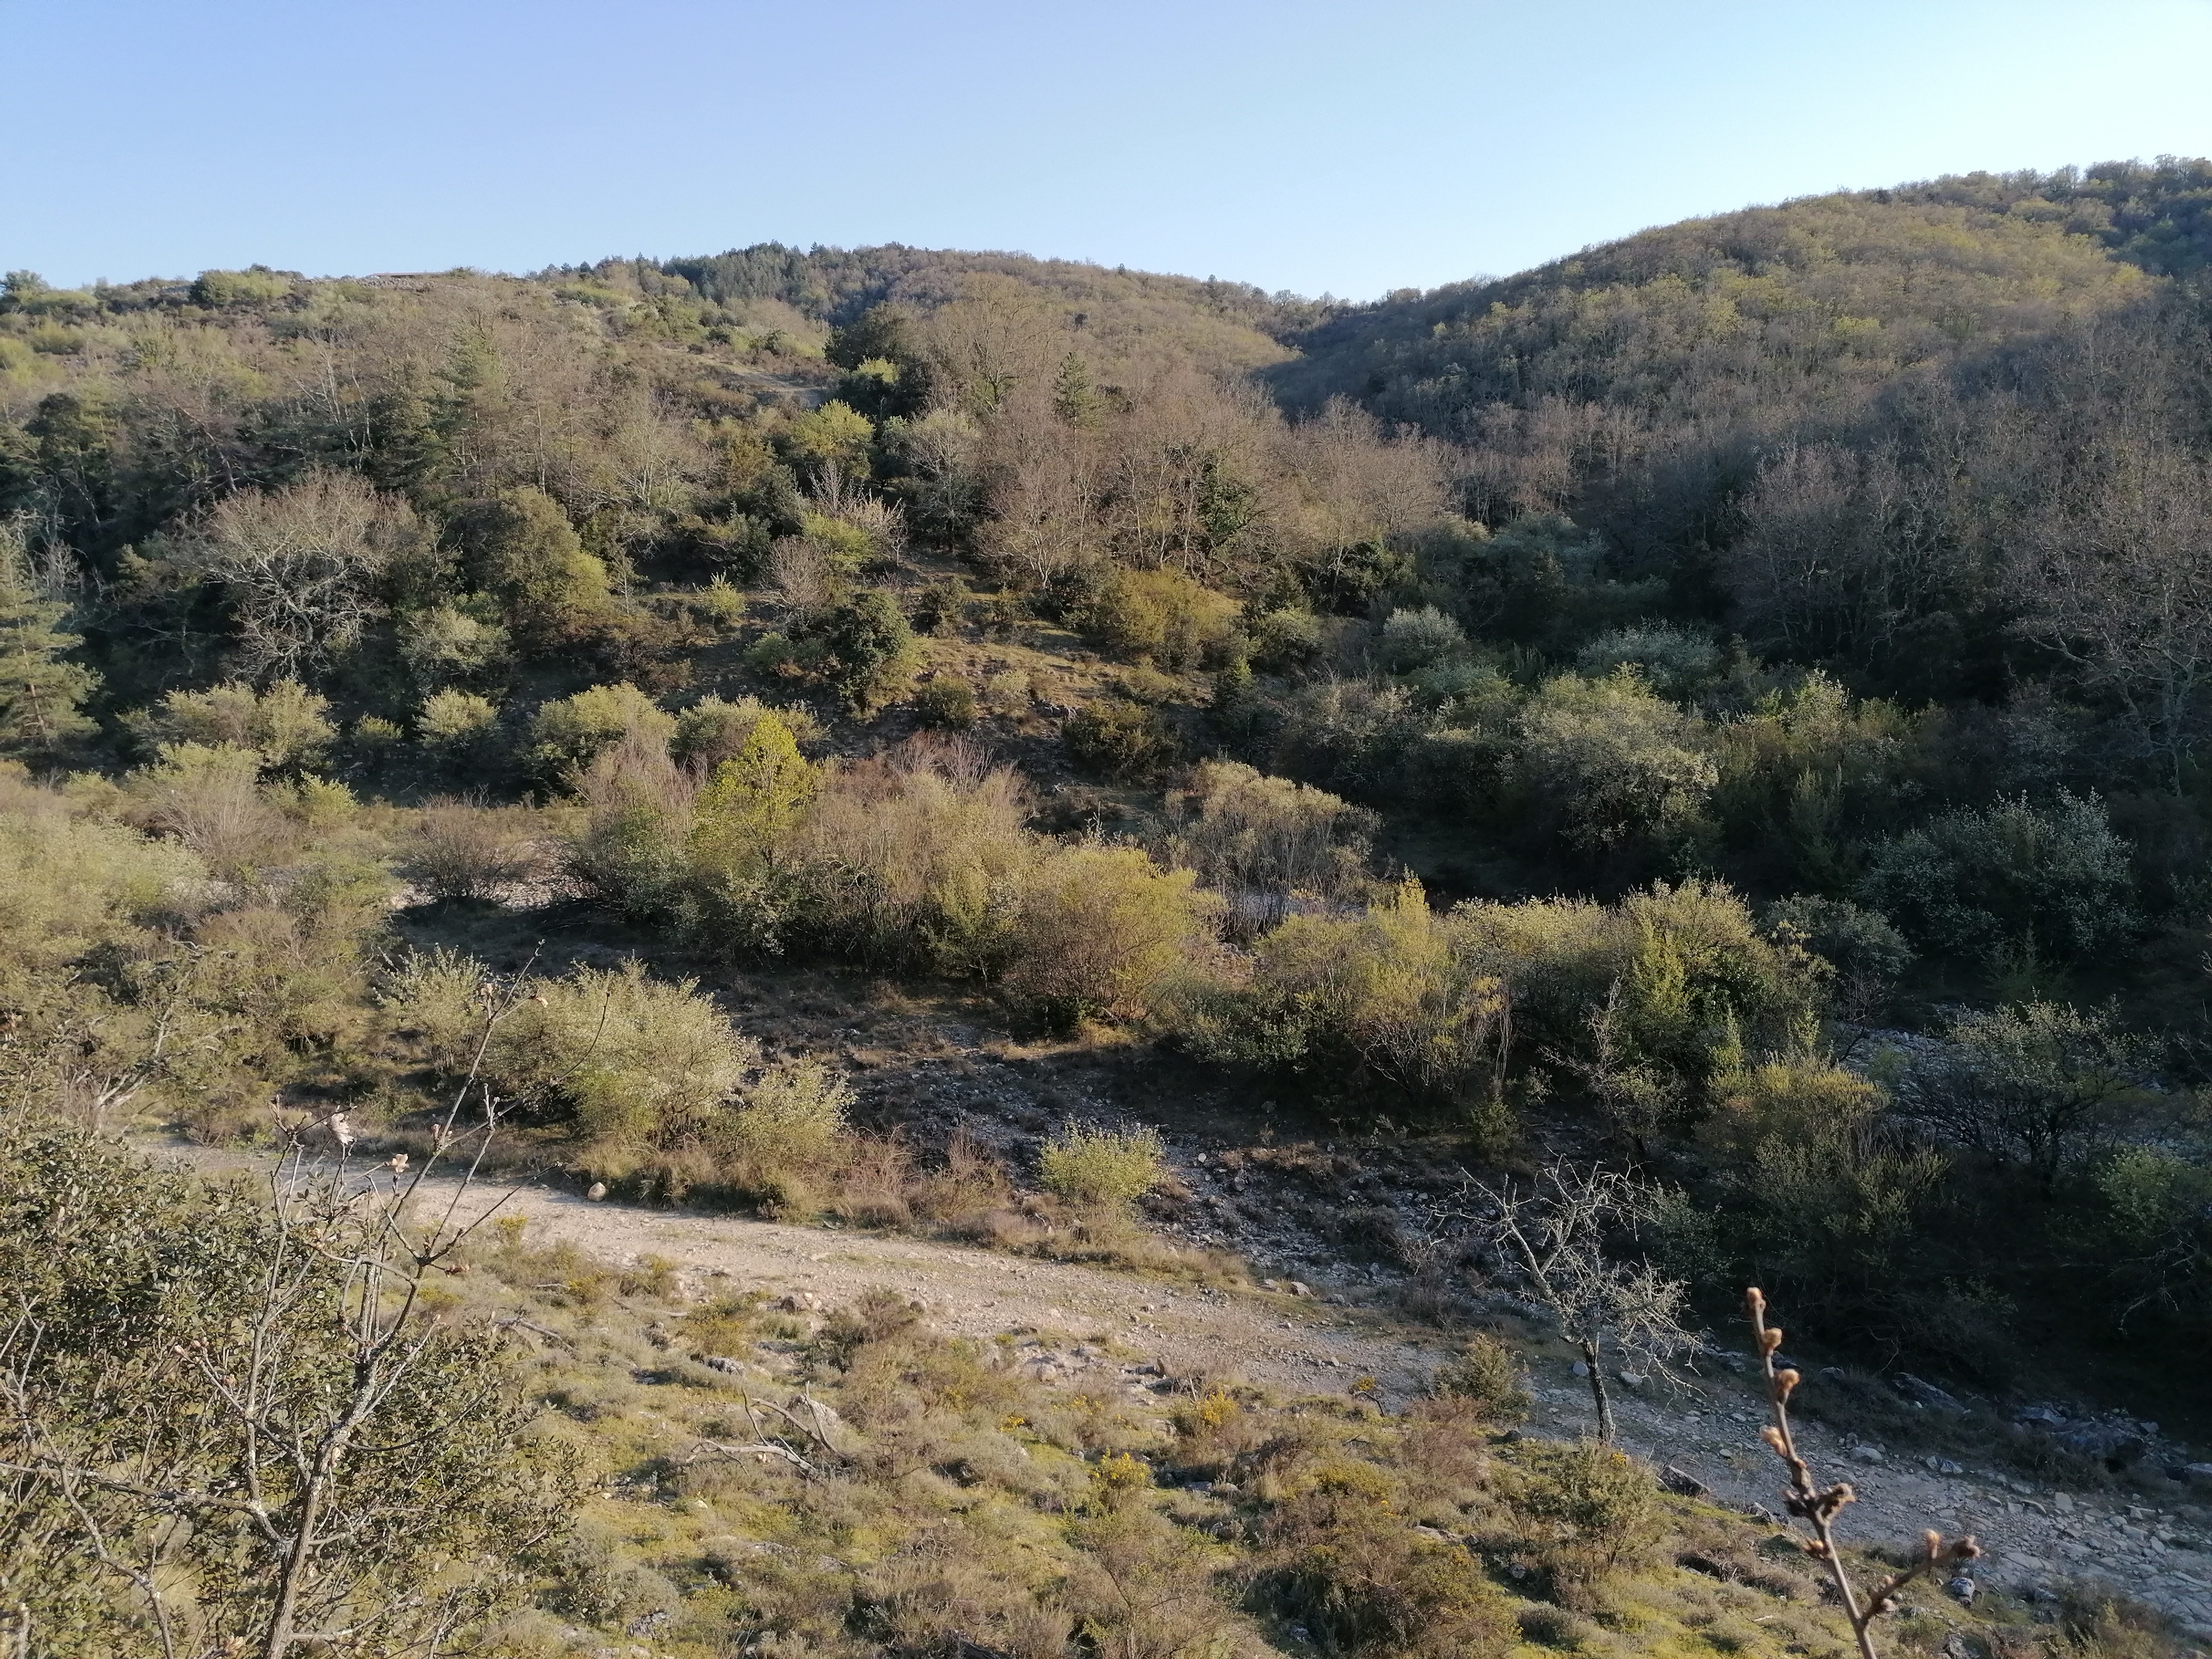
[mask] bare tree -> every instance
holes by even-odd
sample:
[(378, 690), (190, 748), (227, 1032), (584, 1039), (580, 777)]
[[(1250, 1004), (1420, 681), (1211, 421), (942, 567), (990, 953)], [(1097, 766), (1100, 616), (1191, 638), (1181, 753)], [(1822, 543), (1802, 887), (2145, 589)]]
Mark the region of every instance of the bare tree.
[(1818, 1487), (1796, 1443), (1788, 1410), (1790, 1397), (1802, 1379), (1795, 1369), (1776, 1367), (1784, 1332), (1765, 1323), (1763, 1292), (1754, 1286), (1746, 1291), (1747, 1310), (1769, 1394), (1773, 1419), (1761, 1437), (1784, 1462), (1791, 1477), (1786, 1506), (1790, 1516), (1807, 1522), (1814, 1536), (1805, 1546), (1808, 1554), (1826, 1564), (1863, 1659), (1879, 1659), (1869, 1631), (1874, 1620), (1894, 1607), (1896, 1594), (1920, 1576), (1932, 1576), (1946, 1566), (1962, 1566), (1983, 1553), (1972, 1535), (1948, 1542), (1934, 1529), (1923, 1533), (1922, 1549), (1909, 1565), (1895, 1572), (1863, 1600), (1837, 1548), (1832, 1530), (1836, 1517), (1857, 1496), (1848, 1482)]
[(252, 678), (304, 678), (356, 640), (377, 612), (375, 579), (422, 533), (411, 509), (396, 498), (384, 497), (350, 475), (318, 471), (277, 492), (243, 491), (220, 502), (208, 519), (197, 556), (203, 570), (223, 585), (232, 602), (240, 666)]
[(2154, 437), (2113, 443), (2076, 503), (2052, 514), (2026, 543), (2019, 569), (2026, 606), (2021, 629), (2073, 664), (2086, 687), (2112, 699), (2143, 752), (2161, 761), (2177, 795), (2185, 788), (2185, 767), (2197, 744), (2206, 691), (2212, 684), (2212, 466)]
[(1683, 1321), (1686, 1285), (1666, 1278), (1648, 1261), (1617, 1261), (1607, 1253), (1608, 1238), (1632, 1230), (1650, 1213), (1651, 1194), (1626, 1176), (1595, 1165), (1580, 1169), (1562, 1158), (1550, 1163), (1526, 1186), (1508, 1177), (1493, 1187), (1468, 1177), (1463, 1185), (1457, 1212), (1522, 1280), (1529, 1295), (1551, 1314), (1561, 1335), (1580, 1352), (1592, 1395), (1599, 1440), (1610, 1443), (1616, 1427), (1602, 1369), (1608, 1352), (1647, 1374), (1684, 1386), (1677, 1365), (1698, 1344)]

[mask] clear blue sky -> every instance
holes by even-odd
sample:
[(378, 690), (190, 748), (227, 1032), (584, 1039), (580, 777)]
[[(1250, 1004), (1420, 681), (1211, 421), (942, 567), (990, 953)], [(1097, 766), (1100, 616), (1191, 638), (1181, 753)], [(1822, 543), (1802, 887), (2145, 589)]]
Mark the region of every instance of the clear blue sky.
[(1371, 0), (1356, 6), (1288, 0), (945, 0), (762, 4), (751, 0), (0, 0), (0, 268), (31, 268), (64, 284), (263, 263), (319, 275), (471, 265), (513, 271), (615, 253), (688, 254), (763, 240), (1013, 249), (1356, 297), (1513, 270), (1659, 222), (1840, 186), (1873, 186), (1942, 173), (2212, 150), (2212, 0), (1863, 0), (1830, 4)]

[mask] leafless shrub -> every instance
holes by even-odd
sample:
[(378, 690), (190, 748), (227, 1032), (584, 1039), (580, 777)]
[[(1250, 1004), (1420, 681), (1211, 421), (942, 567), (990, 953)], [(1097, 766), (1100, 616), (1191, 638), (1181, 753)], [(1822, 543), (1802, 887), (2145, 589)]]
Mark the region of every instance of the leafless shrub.
[(530, 815), (520, 810), (496, 808), (471, 800), (442, 799), (433, 802), (418, 815), (406, 848), (403, 872), (433, 899), (489, 900), (541, 873), (544, 864), (543, 848), (532, 834)]

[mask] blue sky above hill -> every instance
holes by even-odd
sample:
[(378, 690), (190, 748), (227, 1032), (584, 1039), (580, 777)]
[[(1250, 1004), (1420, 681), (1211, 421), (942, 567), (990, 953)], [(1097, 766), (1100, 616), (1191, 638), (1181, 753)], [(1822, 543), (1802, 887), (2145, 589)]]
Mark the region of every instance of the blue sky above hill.
[(404, 0), (346, 8), (304, 0), (0, 0), (10, 106), (0, 195), (0, 264), (70, 283), (260, 263), (318, 274), (473, 265), (513, 271), (614, 253), (690, 254), (761, 241), (1004, 248), (1357, 297), (1516, 269), (1652, 224), (1763, 200), (1957, 173), (2212, 151), (2212, 0), (1646, 4), (1194, 0), (921, 0), (817, 6), (657, 0), (606, 4)]

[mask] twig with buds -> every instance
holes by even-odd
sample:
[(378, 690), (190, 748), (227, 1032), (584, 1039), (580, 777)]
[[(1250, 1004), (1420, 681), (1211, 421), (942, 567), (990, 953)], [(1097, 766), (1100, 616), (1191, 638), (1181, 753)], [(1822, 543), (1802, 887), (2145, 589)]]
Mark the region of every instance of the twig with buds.
[(1836, 1517), (1857, 1495), (1847, 1481), (1818, 1487), (1796, 1443), (1787, 1403), (1802, 1378), (1795, 1369), (1777, 1369), (1776, 1358), (1783, 1340), (1784, 1331), (1765, 1322), (1765, 1300), (1758, 1287), (1746, 1292), (1747, 1307), (1771, 1404), (1773, 1422), (1762, 1431), (1762, 1437), (1784, 1462), (1791, 1477), (1786, 1507), (1790, 1514), (1806, 1522), (1814, 1536), (1802, 1546), (1811, 1555), (1826, 1564), (1863, 1659), (1879, 1659), (1869, 1632), (1874, 1620), (1894, 1607), (1897, 1593), (1915, 1579), (1948, 1566), (1961, 1566), (1983, 1553), (1971, 1534), (1947, 1542), (1936, 1530), (1924, 1532), (1920, 1555), (1873, 1590), (1863, 1605), (1837, 1547), (1832, 1529)]

